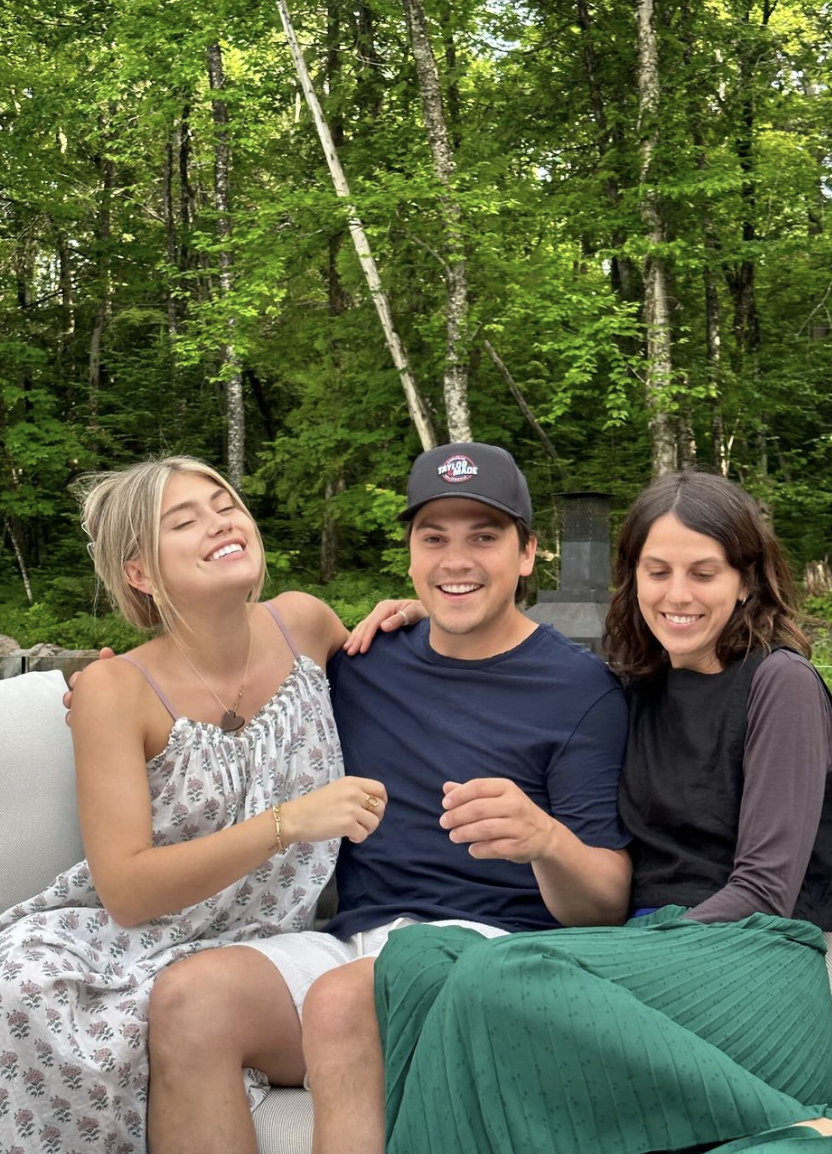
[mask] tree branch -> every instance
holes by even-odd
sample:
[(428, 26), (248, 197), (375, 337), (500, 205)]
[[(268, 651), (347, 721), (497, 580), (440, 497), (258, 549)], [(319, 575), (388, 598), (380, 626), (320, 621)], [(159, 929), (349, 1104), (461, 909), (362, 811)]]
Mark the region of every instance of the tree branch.
[(546, 451), (557, 465), (562, 479), (566, 477), (561, 459), (544, 429), (540, 426), (519, 387), (514, 380), (506, 366), (490, 342), (486, 338), (483, 342), (483, 346), (507, 384), (522, 413), (541, 441)]

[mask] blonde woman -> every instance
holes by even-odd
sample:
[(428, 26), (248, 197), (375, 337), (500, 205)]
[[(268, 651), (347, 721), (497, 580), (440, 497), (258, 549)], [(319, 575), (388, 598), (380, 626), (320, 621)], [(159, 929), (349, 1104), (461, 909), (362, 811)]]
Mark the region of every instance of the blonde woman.
[[(269, 936), (311, 927), (317, 900), (332, 871), (340, 838), (362, 841), (377, 828), (387, 797), (380, 781), (345, 777), (323, 669), (348, 634), (333, 612), (311, 596), (289, 592), (266, 604), (257, 604), (264, 577), (263, 545), (257, 528), (242, 500), (213, 468), (191, 458), (174, 457), (91, 478), (82, 513), (97, 574), (126, 620), (158, 634), (122, 658), (95, 664), (82, 677), (72, 703), (80, 821), (87, 857), (39, 895), (0, 916), (0, 1152), (91, 1148), (137, 1154), (144, 1152), (147, 1087), (146, 1009), (154, 978), (169, 963), (211, 947), (244, 948), (251, 967), (251, 947)], [(261, 1070), (254, 1053), (245, 1080), (252, 1107), (261, 1100), (281, 1058), (271, 1054)], [(265, 1018), (271, 1013), (270, 983), (282, 981), (271, 961), (257, 954)], [(267, 1023), (275, 1032), (300, 1030), (297, 1020)]]

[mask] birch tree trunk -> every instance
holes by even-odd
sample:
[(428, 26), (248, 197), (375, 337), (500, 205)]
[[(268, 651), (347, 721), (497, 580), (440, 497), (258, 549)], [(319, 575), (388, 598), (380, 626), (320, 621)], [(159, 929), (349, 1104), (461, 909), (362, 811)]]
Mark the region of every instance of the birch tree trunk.
[(674, 421), (668, 407), (671, 372), (671, 345), (666, 270), (657, 248), (662, 244), (665, 232), (660, 203), (655, 188), (650, 186), (652, 162), (658, 136), (660, 95), (660, 86), (653, 0), (636, 0), (638, 59), (638, 122), (640, 141), (641, 218), (650, 247), (644, 261), (643, 272), (645, 288), (645, 324), (647, 332), (647, 359), (645, 379), (648, 405), (654, 477), (674, 471), (677, 461)]
[[(212, 93), (212, 111), (216, 127), (215, 156), (215, 204), (217, 212), (217, 233), (220, 243), (219, 266), (219, 290), (221, 299), (227, 303), (231, 293), (233, 282), (233, 258), (230, 250), (231, 228), (230, 197), (230, 149), (228, 137), (228, 114), (226, 102), (218, 95), (223, 89), (225, 83), (221, 50), (218, 42), (209, 46), (207, 52), (209, 82)], [(235, 488), (239, 487), (244, 469), (245, 437), (245, 416), (241, 369), (236, 347), (236, 318), (229, 313), (226, 323), (227, 340), (221, 351), (226, 397), (227, 427), (227, 463), (229, 478)]]
[(446, 316), (446, 357), (444, 379), (444, 394), (449, 436), (450, 441), (472, 441), (468, 391), (468, 367), (465, 340), (468, 312), (468, 296), (464, 238), (461, 223), (461, 210), (451, 191), (451, 184), (456, 168), (444, 113), (438, 71), (430, 40), (424, 8), (421, 0), (404, 0), (420, 91), (427, 135), (436, 175), (446, 190), (441, 201), (445, 238), (445, 256), (444, 261), (447, 297)]
[(337, 196), (347, 201), (349, 231), (383, 330), (386, 344), (401, 380), (408, 408), (423, 449), (434, 448), (438, 444), (426, 403), (413, 376), (404, 347), (394, 325), (389, 303), (383, 288), (369, 242), (351, 197), (350, 189), (299, 47), (286, 0), (278, 0), (278, 9), (303, 92), (314, 121)]
[(20, 571), (26, 597), (29, 605), (33, 604), (33, 594), (27, 566), (20, 544), (9, 520), (4, 521), (3, 531), (8, 534)]

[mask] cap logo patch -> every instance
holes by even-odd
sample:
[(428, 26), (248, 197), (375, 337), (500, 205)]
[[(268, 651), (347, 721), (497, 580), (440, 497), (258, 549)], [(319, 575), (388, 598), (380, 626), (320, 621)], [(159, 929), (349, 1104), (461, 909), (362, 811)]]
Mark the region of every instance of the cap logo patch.
[(445, 481), (452, 484), (465, 482), (478, 475), (478, 468), (468, 456), (457, 454), (447, 459), (437, 470), (439, 476)]

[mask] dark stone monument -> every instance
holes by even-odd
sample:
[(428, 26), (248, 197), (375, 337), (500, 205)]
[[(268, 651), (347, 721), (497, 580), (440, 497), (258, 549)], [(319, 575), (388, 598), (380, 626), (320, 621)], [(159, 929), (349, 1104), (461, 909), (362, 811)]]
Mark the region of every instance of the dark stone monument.
[(601, 654), (605, 618), (610, 599), (609, 495), (592, 492), (575, 492), (562, 494), (563, 525), (559, 590), (555, 591), (539, 591), (537, 603), (526, 611), (528, 617), (534, 621), (551, 624), (567, 637), (597, 653)]

